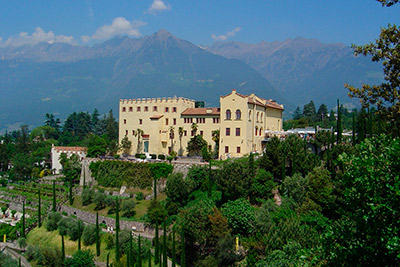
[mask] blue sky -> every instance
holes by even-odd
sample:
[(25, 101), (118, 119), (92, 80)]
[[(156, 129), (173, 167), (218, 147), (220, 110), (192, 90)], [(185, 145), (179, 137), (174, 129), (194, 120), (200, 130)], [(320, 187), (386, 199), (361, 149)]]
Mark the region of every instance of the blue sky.
[(0, 46), (15, 46), (43, 41), (90, 45), (111, 38), (116, 35), (127, 35), (134, 37), (152, 34), (162, 28), (181, 38), (188, 40), (196, 44), (211, 44), (215, 41), (236, 41), (254, 43), (264, 40), (269, 42), (298, 37), (315, 38), (327, 43), (364, 44), (377, 38), (381, 27), (390, 24), (400, 24), (400, 4), (390, 8), (383, 8), (376, 0), (209, 0), (116, 0), (112, 1), (96, 0), (62, 0), (18, 1), (0, 0)]

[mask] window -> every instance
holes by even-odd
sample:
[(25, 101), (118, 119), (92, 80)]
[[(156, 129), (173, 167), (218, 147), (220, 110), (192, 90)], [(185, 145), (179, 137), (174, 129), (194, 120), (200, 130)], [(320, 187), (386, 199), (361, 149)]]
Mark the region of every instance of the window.
[(132, 134), (134, 137), (135, 133), (135, 130), (132, 130)]
[(123, 124), (126, 124), (127, 120), (125, 118), (123, 122), (125, 123)]
[(154, 112), (158, 111), (157, 110), (157, 106), (154, 106), (153, 109)]
[(133, 112), (133, 107), (129, 107), (129, 112)]
[(174, 118), (173, 121), (173, 125), (176, 125), (176, 118)]
[(262, 136), (262, 128), (260, 128), (259, 131), (259, 136)]
[(256, 125), (255, 130), (255, 134), (257, 137), (258, 128)]
[(196, 122), (198, 125), (199, 121), (199, 118), (196, 118)]
[(140, 110), (140, 107), (137, 107), (137, 112), (140, 112), (141, 108)]
[(169, 112), (169, 108), (167, 107), (165, 107), (165, 112)]
[(259, 120), (259, 112), (257, 112), (256, 119), (257, 123)]
[(191, 136), (194, 136), (195, 131), (193, 129), (191, 132)]
[(263, 113), (261, 113), (260, 118), (261, 123), (263, 119)]
[(237, 149), (237, 153), (240, 154), (241, 153), (241, 149), (238, 145)]
[(236, 111), (236, 120), (241, 120), (241, 112), (238, 108)]
[(230, 128), (226, 128), (226, 136), (230, 136)]
[(184, 134), (184, 136), (187, 136), (187, 131), (185, 129)]
[(144, 109), (145, 112), (148, 112), (148, 106), (145, 106)]
[(236, 136), (240, 136), (240, 128), (236, 128)]
[(226, 112), (226, 120), (230, 120), (231, 118), (231, 111), (228, 109)]
[(225, 146), (225, 153), (229, 153), (229, 147), (227, 146)]
[(165, 120), (166, 124), (167, 126), (169, 122), (168, 118), (167, 117)]
[(201, 129), (200, 134), (202, 137), (203, 135), (203, 131)]
[(249, 121), (251, 121), (251, 116), (252, 114), (250, 109), (249, 114)]
[(128, 135), (128, 130), (126, 130), (125, 133), (125, 135)]
[(142, 124), (142, 119), (139, 119), (139, 124)]
[(122, 112), (126, 112), (126, 107), (123, 107), (122, 110)]
[(177, 112), (177, 107), (173, 107), (173, 112), (177, 113), (175, 112)]

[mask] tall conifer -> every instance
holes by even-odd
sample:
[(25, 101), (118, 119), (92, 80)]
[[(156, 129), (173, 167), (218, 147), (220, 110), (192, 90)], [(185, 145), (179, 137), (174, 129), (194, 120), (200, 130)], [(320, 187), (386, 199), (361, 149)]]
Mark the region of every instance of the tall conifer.
[(175, 240), (175, 228), (173, 228), (172, 237), (172, 267), (176, 267), (176, 250), (175, 245), (176, 247)]
[(53, 181), (53, 204), (52, 211), (55, 212), (56, 212), (56, 192), (55, 185), (55, 181)]
[(23, 208), (22, 223), (22, 237), (24, 238), (26, 237), (25, 232), (25, 200), (23, 203)]
[(61, 235), (61, 247), (62, 259), (63, 263), (65, 259), (65, 250), (64, 239), (64, 235)]
[(182, 225), (181, 230), (181, 261), (180, 263), (181, 267), (186, 267), (186, 251), (185, 238), (185, 234), (184, 225)]
[(139, 234), (138, 239), (138, 256), (137, 265), (138, 267), (142, 267), (142, 262), (141, 247), (141, 237)]
[(166, 224), (165, 220), (164, 219), (163, 226), (163, 266), (166, 267), (167, 267), (167, 254), (166, 237), (167, 237)]
[(116, 197), (116, 222), (115, 226), (116, 230), (116, 244), (115, 252), (116, 262), (119, 262), (120, 260), (120, 255), (119, 238), (119, 219), (119, 204), (118, 197)]
[(337, 101), (337, 108), (338, 112), (337, 117), (338, 115), (337, 120), (337, 144), (339, 144), (341, 142), (342, 138), (342, 122), (341, 113), (341, 109), (339, 101), (339, 98)]
[(97, 257), (100, 256), (100, 234), (99, 221), (98, 210), (96, 213), (96, 253)]
[(157, 264), (159, 263), (159, 241), (158, 224), (158, 217), (156, 217), (155, 234), (155, 256), (154, 263)]
[(41, 225), (41, 192), (39, 187), (38, 194), (38, 226), (40, 229)]

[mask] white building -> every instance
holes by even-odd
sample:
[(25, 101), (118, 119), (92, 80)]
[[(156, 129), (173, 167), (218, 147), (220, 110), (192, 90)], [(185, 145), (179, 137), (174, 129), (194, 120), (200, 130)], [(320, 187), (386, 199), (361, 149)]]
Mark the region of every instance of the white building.
[(86, 147), (82, 147), (74, 146), (76, 147), (59, 146), (55, 146), (53, 145), (51, 150), (52, 168), (55, 172), (55, 174), (57, 174), (61, 173), (62, 167), (62, 166), (60, 162), (60, 156), (63, 152), (64, 153), (69, 157), (74, 154), (78, 155), (79, 156), (81, 160), (86, 157), (86, 153), (87, 149)]

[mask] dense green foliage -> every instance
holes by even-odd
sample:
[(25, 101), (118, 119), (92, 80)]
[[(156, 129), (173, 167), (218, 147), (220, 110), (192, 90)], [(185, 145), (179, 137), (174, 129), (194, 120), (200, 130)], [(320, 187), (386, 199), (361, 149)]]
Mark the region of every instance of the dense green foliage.
[(153, 177), (166, 177), (171, 172), (173, 167), (171, 165), (164, 163), (135, 163), (124, 161), (100, 161), (96, 162), (92, 162), (89, 166), (93, 176), (97, 181), (99, 185), (107, 187), (120, 187), (123, 185), (139, 188), (147, 188), (152, 185)]

